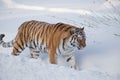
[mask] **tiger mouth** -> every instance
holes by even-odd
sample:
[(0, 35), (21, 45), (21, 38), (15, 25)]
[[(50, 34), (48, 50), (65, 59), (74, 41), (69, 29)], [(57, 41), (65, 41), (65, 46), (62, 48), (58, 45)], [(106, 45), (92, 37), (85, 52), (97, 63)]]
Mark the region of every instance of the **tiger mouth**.
[(77, 47), (79, 51), (80, 50), (84, 48), (85, 47), (79, 46), (81, 47)]
[(81, 47), (77, 47), (79, 51), (81, 48)]

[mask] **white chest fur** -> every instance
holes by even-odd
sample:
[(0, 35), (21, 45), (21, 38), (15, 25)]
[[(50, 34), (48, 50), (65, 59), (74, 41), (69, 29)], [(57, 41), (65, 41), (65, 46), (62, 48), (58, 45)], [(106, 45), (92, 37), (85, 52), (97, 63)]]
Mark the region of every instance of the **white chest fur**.
[(56, 51), (57, 55), (65, 55), (63, 56), (71, 55), (74, 49), (74, 48), (70, 43), (70, 41), (69, 41), (65, 43), (64, 44), (63, 46), (63, 40), (61, 40), (61, 42), (59, 46)]

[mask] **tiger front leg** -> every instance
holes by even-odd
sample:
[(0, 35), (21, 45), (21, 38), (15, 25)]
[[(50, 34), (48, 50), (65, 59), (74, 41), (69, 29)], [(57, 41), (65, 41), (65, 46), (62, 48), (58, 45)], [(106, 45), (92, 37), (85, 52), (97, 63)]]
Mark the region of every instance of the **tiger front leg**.
[(49, 50), (48, 55), (49, 53), (49, 60), (51, 64), (56, 64), (56, 54), (54, 50)]
[(72, 68), (76, 69), (76, 64), (74, 55), (69, 55), (71, 56), (65, 56), (65, 59), (69, 66)]

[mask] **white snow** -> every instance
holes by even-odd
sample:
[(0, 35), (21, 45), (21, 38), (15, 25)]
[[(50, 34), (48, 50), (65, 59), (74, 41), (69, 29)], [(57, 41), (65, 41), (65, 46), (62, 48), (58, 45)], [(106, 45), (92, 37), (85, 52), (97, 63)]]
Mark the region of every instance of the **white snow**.
[(4, 39), (5, 41), (9, 41), (13, 39), (17, 33), (17, 30), (20, 25), (25, 21), (32, 20), (36, 20), (45, 21), (51, 23), (63, 22), (66, 23), (71, 24), (75, 26), (80, 27), (84, 26), (87, 38), (87, 45), (85, 49), (78, 51), (76, 48), (74, 51), (77, 64), (78, 67), (77, 70), (72, 69), (67, 66), (62, 58), (58, 58), (59, 63), (58, 65), (54, 65), (49, 63), (48, 56), (47, 54), (41, 55), (38, 59), (34, 59), (30, 58), (29, 50), (26, 48), (20, 55), (16, 57), (11, 55), (12, 49), (13, 48), (2, 48), (0, 45), (0, 80), (120, 80), (120, 11), (119, 9), (120, 5), (120, 1), (118, 0), (65, 0), (47, 0), (49, 1), (43, 0), (24, 0), (26, 1), (18, 0), (1, 0), (0, 3), (0, 34), (4, 32), (6, 36)]

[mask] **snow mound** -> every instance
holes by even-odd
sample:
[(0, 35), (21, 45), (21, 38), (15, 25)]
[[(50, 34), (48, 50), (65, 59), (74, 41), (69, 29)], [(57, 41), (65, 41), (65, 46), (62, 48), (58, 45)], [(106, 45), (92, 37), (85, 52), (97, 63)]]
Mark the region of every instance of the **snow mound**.
[(0, 53), (0, 80), (116, 80), (118, 79), (114, 79), (116, 78), (109, 75), (109, 74), (104, 72), (93, 70), (80, 70), (80, 71), (69, 68), (64, 67), (62, 66), (54, 65), (42, 62), (39, 58), (37, 59), (27, 58), (29, 57), (14, 56), (3, 53)]

